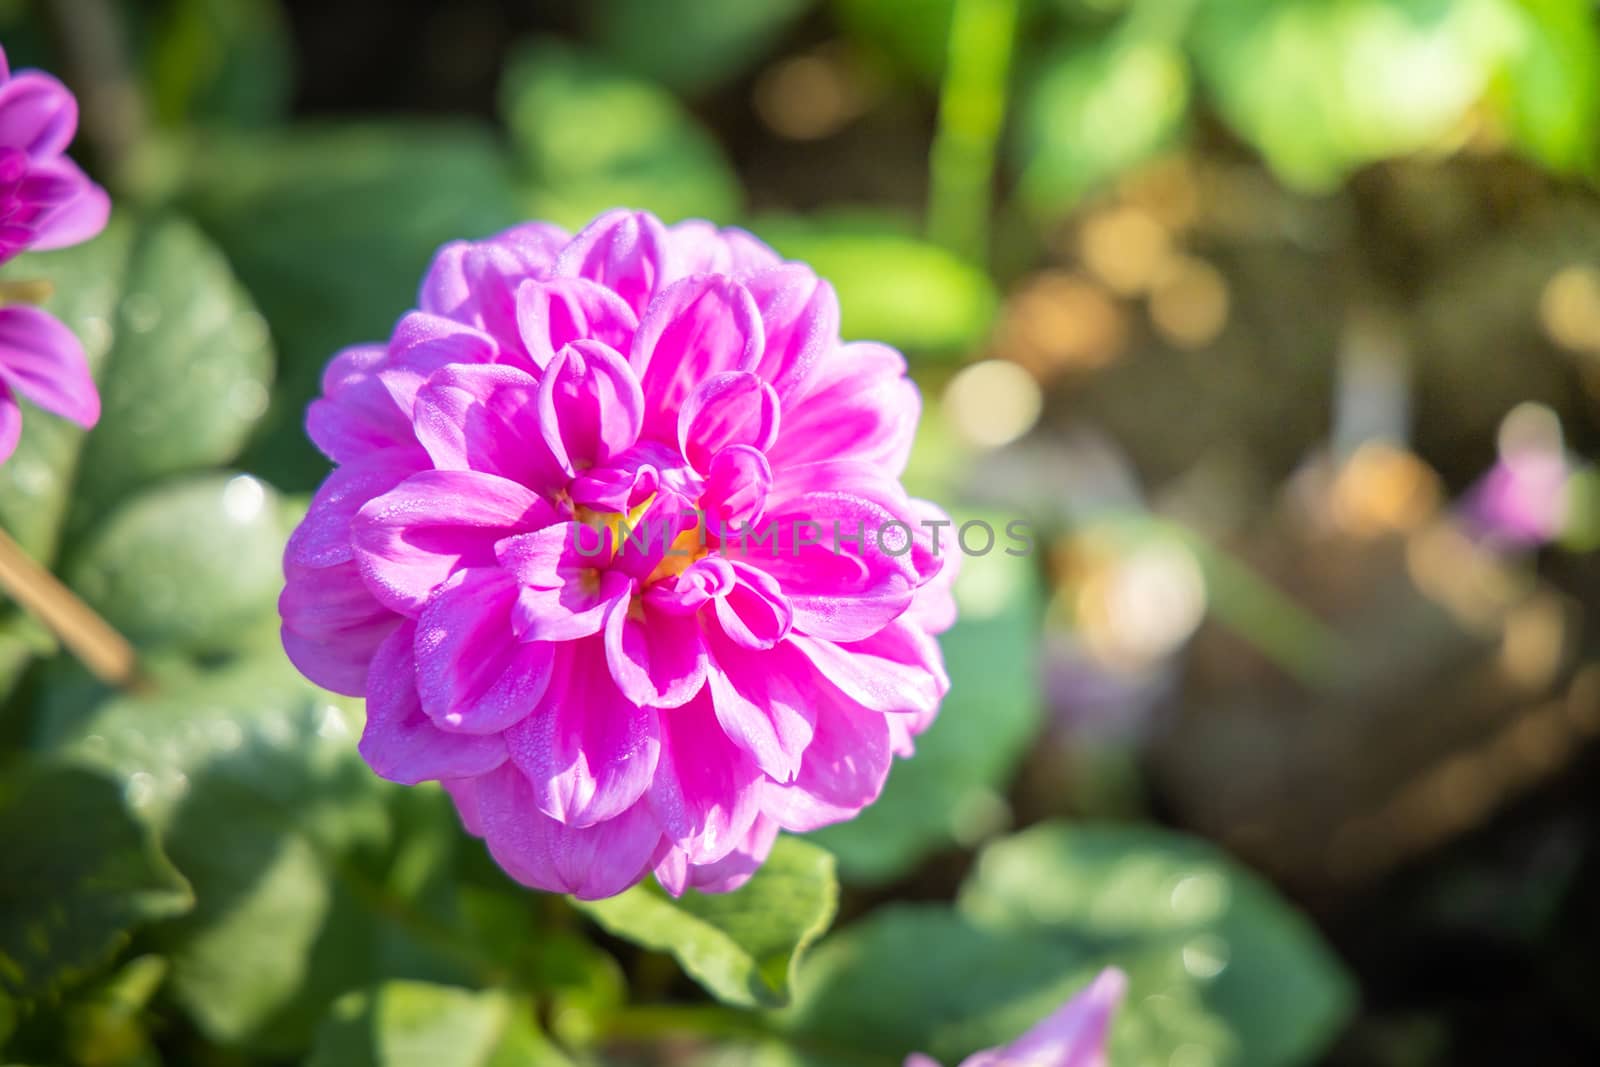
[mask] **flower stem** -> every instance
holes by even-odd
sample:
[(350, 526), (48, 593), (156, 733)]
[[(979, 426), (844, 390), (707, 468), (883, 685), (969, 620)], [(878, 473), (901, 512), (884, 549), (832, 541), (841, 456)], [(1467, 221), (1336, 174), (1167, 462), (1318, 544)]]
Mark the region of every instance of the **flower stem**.
[(956, 0), (952, 14), (946, 69), (940, 91), (938, 125), (931, 153), (928, 233), (931, 240), (980, 264), (986, 259), (996, 148), (1003, 126), (1019, 0)]
[(0, 528), (0, 589), (51, 630), (72, 653), (103, 683), (120, 688), (135, 688), (141, 680), (136, 653), (126, 640), (87, 605), (46, 570), (30, 558), (4, 530)]

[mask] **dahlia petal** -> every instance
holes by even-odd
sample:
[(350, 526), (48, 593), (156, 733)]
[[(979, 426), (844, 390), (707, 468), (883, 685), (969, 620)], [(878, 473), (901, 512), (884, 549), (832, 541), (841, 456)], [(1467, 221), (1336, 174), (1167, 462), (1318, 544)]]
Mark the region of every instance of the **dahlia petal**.
[(0, 307), (0, 379), (14, 391), (46, 410), (91, 429), (97, 422), (100, 414), (100, 402), (82, 346), (75, 335), (51, 315), (35, 307), (19, 306)]
[(819, 685), (835, 689), (851, 702), (878, 712), (920, 712), (936, 708), (950, 687), (938, 643), (932, 636), (902, 618), (894, 621), (875, 634), (860, 641), (842, 644), (795, 633), (790, 644), (803, 653), (817, 671)]
[(622, 353), (629, 349), (638, 320), (632, 308), (612, 290), (583, 278), (556, 278), (548, 280), (523, 282), (516, 293), (516, 305), (519, 334), (534, 364), (542, 370), (566, 344), (587, 339), (597, 340)]
[(281, 640), (288, 658), (302, 674), (321, 687), (350, 696), (363, 696), (372, 656), (403, 619), (382, 606), (369, 592), (354, 561), (327, 568), (307, 568), (288, 562), (285, 567), (286, 586), (278, 601), (282, 621)]
[(841, 699), (824, 700), (815, 717), (815, 732), (796, 777), (789, 783), (770, 781), (763, 783), (762, 809), (787, 830), (805, 832), (851, 818), (880, 795), (893, 759), (889, 727), (886, 715), (854, 706)]
[(598, 511), (627, 513), (656, 495), (660, 485), (660, 476), (656, 467), (646, 462), (630, 468), (611, 466), (583, 472), (574, 477), (567, 490), (574, 504)]
[(478, 242), (460, 241), (447, 244), (437, 252), (419, 291), (419, 305), (423, 310), (488, 329), (520, 348), (515, 330), (516, 292), (525, 280), (547, 277), (557, 253), (570, 240), (565, 230), (548, 223), (525, 223)]
[(393, 489), (363, 506), (351, 524), (351, 542), (364, 576), (378, 599), (398, 612), (416, 616), (434, 590), (459, 568), (493, 565), (495, 561), (495, 544), (508, 536), (554, 523), (557, 515), (548, 503), (520, 484), (493, 475), (470, 471), (426, 470), (408, 478)]
[(520, 641), (571, 641), (597, 634), (604, 628), (607, 615), (618, 605), (626, 606), (632, 590), (632, 580), (621, 572), (610, 571), (601, 575), (597, 586), (589, 589), (583, 581), (569, 581), (555, 588), (522, 588), (512, 611), (512, 628)]
[(650, 805), (666, 838), (684, 853), (688, 864), (709, 863), (724, 858), (742, 843), (760, 812), (760, 783), (765, 778), (753, 759), (730, 741), (720, 724), (708, 694), (703, 694), (661, 716), (661, 749), (659, 771), (649, 789)]
[(670, 894), (679, 897), (686, 887), (709, 893), (731, 892), (741, 887), (767, 859), (780, 829), (775, 821), (763, 815), (758, 817), (742, 841), (725, 857), (710, 863), (691, 865), (687, 862), (687, 854), (681, 849), (672, 849), (655, 869), (657, 879)]
[(70, 158), (62, 157), (37, 163), (29, 177), (48, 177), (64, 182), (71, 193), (47, 211), (36, 224), (30, 247), (37, 251), (46, 251), (72, 246), (91, 239), (104, 229), (110, 214), (110, 199), (104, 189), (90, 180)]
[(876, 467), (880, 476), (898, 477), (906, 466), (921, 408), (920, 394), (907, 376), (904, 358), (894, 349), (876, 343), (851, 343), (815, 365), (804, 392), (797, 397), (785, 397), (783, 427), (768, 455), (776, 466), (790, 467), (825, 460), (853, 460)]
[(747, 231), (734, 227), (720, 229), (707, 220), (691, 219), (672, 225), (667, 230), (678, 268), (683, 274), (706, 273), (725, 274), (741, 280), (782, 263), (781, 257), (768, 246)]
[(565, 483), (565, 476), (542, 436), (536, 409), (538, 381), (518, 367), (497, 364), (451, 365), (436, 371), (418, 392), (413, 414), (416, 436), (439, 470), (480, 471), (536, 488), (552, 490)]
[(407, 785), (429, 780), (465, 778), (490, 772), (507, 760), (507, 747), (501, 734), (467, 735), (444, 733), (424, 714), (417, 691), (414, 652), (415, 625), (408, 621), (395, 630), (378, 648), (371, 664), (366, 691), (367, 719), (359, 745), (360, 755), (380, 777)]
[(908, 502), (919, 533), (919, 542), (925, 545), (933, 561), (938, 563), (939, 569), (917, 589), (903, 618), (930, 634), (941, 634), (955, 624), (957, 607), (953, 593), (954, 583), (959, 574), (962, 559), (952, 520), (944, 511), (927, 500), (913, 499)]
[(661, 833), (647, 805), (641, 802), (616, 818), (582, 828), (570, 827), (540, 812), (531, 782), (511, 763), (476, 780), (474, 788), (476, 811), (485, 839), (496, 862), (517, 881), (534, 888), (556, 893), (570, 893), (580, 899), (598, 899), (618, 894), (639, 879), (652, 864), (661, 848)]
[(470, 734), (491, 734), (507, 729), (532, 712), (546, 692), (555, 665), (556, 647), (546, 643), (517, 641), (512, 631), (510, 615), (519, 588), (511, 577), (497, 568), (472, 568), (458, 572), (429, 599), (418, 620), (415, 647), (419, 693), (425, 713), (444, 730)]
[(639, 383), (624, 357), (600, 341), (582, 340), (564, 346), (545, 369), (538, 388), (538, 414), (545, 441), (560, 467), (569, 473), (606, 463), (635, 444), (643, 421), (644, 402)]
[[(796, 631), (838, 641), (860, 640), (872, 635), (905, 611), (920, 580), (907, 553), (899, 555), (879, 545), (879, 533), (900, 521), (895, 514), (871, 501), (843, 492), (814, 492), (783, 502), (783, 512), (767, 515), (760, 530), (736, 544), (733, 549), (778, 580), (792, 605)], [(758, 548), (755, 543), (764, 533), (773, 543)]]
[(477, 786), (478, 778), (444, 779), (440, 784), (453, 802), (464, 829), (474, 836), (482, 838), (483, 834), (482, 818), (477, 799)]
[(655, 583), (646, 590), (643, 599), (649, 605), (673, 615), (689, 615), (695, 613), (704, 605), (725, 594), (737, 581), (730, 561), (714, 554), (695, 561), (672, 581)]
[(70, 143), (76, 131), (78, 112), (76, 100), (71, 92), (54, 77), (38, 71), (23, 71), (0, 85), (0, 145), (19, 149), (38, 159), (60, 155)]
[(707, 643), (712, 659), (706, 680), (718, 719), (729, 738), (753, 757), (763, 773), (780, 782), (792, 781), (801, 768), (802, 756), (812, 741), (817, 715), (811, 699), (804, 691), (793, 653), (781, 647), (761, 653), (752, 653), (714, 631), (707, 630)]
[(389, 448), (368, 454), (333, 471), (312, 497), (306, 516), (291, 535), (286, 546), (285, 559), (300, 566), (311, 568), (331, 567), (355, 559), (351, 541), (351, 524), (358, 511), (370, 501), (392, 489), (420, 469), (419, 457), (413, 448)]
[(370, 344), (349, 347), (336, 354), (322, 377), (322, 397), (313, 401), (307, 410), (306, 429), (312, 441), (327, 457), (337, 463), (350, 463), (374, 451), (405, 445), (415, 447), (409, 404), (403, 406), (381, 376), (388, 364), (387, 346)]
[(1112, 1018), (1126, 990), (1127, 980), (1122, 971), (1114, 967), (1104, 969), (1091, 984), (1068, 1000), (1064, 1005), (1032, 1027), (1018, 1039), (1002, 1047), (977, 1053), (963, 1061), (961, 1067), (1007, 1067), (1014, 1064), (1047, 1064), (1053, 1067), (1105, 1067), (1107, 1060), (1106, 1046)]
[(764, 343), (761, 320), (753, 298), (742, 285), (724, 276), (699, 275), (679, 280), (660, 293), (643, 316), (628, 357), (641, 383), (646, 413), (645, 434), (655, 440), (676, 441), (677, 413), (693, 389), (708, 377), (727, 371), (751, 371), (759, 360)]
[(733, 585), (715, 601), (715, 613), (723, 631), (733, 643), (745, 648), (760, 650), (771, 648), (787, 636), (793, 622), (793, 611), (778, 582), (763, 571), (736, 559), (729, 563), (736, 579)]
[(677, 424), (678, 440), (682, 454), (698, 472), (707, 473), (714, 455), (726, 448), (743, 445), (763, 452), (772, 445), (779, 432), (779, 401), (771, 385), (751, 372), (724, 372), (704, 380), (690, 393), (680, 411)]
[(840, 308), (833, 287), (802, 264), (787, 264), (759, 273), (745, 283), (754, 298), (764, 323), (765, 349), (756, 370), (786, 400), (801, 389), (816, 368), (839, 346)]
[(390, 361), (397, 373), (393, 387), (404, 411), (409, 414), (415, 393), (432, 374), (446, 365), (495, 362), (502, 352), (494, 334), (447, 317), (415, 310), (401, 317), (391, 335), (388, 346)]
[(9, 387), (0, 379), (0, 463), (4, 463), (14, 452), (20, 440), (21, 426), (21, 410)]
[(571, 240), (562, 250), (551, 270), (552, 276), (582, 278), (598, 283), (616, 294), (640, 317), (663, 282), (675, 272), (673, 256), (665, 228), (653, 217), (645, 213), (616, 210), (599, 216)]
[(730, 531), (744, 524), (756, 522), (761, 516), (773, 479), (770, 466), (761, 451), (749, 445), (736, 445), (718, 451), (709, 462), (700, 502), (707, 523), (720, 539)]
[(537, 710), (504, 733), (511, 758), (530, 783), (535, 803), (543, 813), (570, 827), (584, 827), (620, 816), (644, 795), (655, 775), (661, 746), (661, 730), (656, 712), (632, 702), (611, 683), (603, 645), (599, 640), (580, 641), (568, 653), (562, 677), (553, 680)]
[[(605, 636), (607, 660), (613, 680), (624, 695), (633, 703), (662, 708), (675, 708), (685, 703), (703, 687), (709, 661), (698, 621), (691, 614), (670, 612), (658, 607), (650, 596), (633, 601), (621, 600), (614, 603), (606, 619)], [(641, 618), (632, 617), (635, 604)]]

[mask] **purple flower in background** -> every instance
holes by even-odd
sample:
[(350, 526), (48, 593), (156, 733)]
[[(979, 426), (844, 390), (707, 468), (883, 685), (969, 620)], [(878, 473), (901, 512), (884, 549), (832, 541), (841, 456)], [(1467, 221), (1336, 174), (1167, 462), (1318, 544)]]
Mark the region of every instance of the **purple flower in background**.
[[(980, 1051), (963, 1060), (959, 1067), (1104, 1067), (1107, 1063), (1106, 1042), (1111, 1018), (1123, 996), (1127, 977), (1117, 968), (1107, 968), (1088, 986), (1014, 1042), (999, 1048)], [(920, 1054), (912, 1054), (905, 1062), (905, 1067), (939, 1067), (935, 1060)]]
[[(12, 75), (0, 50), (0, 264), (27, 250), (48, 250), (74, 245), (95, 236), (105, 225), (109, 212), (109, 197), (63, 154), (75, 133), (78, 109), (74, 97), (56, 78), (38, 71), (23, 70)], [(58, 320), (37, 308), (9, 303), (6, 292), (0, 291), (0, 464), (11, 456), (20, 438), (21, 416), (17, 395), (89, 429), (98, 421), (101, 406), (80, 341)]]
[[(805, 831), (851, 817), (880, 793), (894, 755), (908, 755), (949, 687), (935, 635), (953, 621), (951, 546), (921, 524), (944, 516), (900, 486), (921, 404), (899, 353), (876, 343), (841, 344), (835, 293), (806, 266), (785, 262), (749, 234), (694, 221), (667, 228), (650, 215), (613, 211), (573, 236), (538, 222), (441, 249), (389, 343), (348, 348), (332, 360), (307, 420), (309, 435), (337, 465), (288, 545), (282, 610), (284, 648), (304, 674), (328, 688), (368, 698), (361, 752), (378, 774), (406, 784), (439, 779), (502, 868), (526, 885), (595, 899), (619, 893), (651, 871), (669, 891), (734, 889), (763, 862), (779, 829)], [(897, 523), (912, 534), (885, 551), (872, 535)]]

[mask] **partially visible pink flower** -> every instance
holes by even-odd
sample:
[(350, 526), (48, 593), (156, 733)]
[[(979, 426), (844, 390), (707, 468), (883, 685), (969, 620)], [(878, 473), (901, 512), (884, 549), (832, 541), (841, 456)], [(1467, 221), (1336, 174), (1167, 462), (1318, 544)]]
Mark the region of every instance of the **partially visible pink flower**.
[[(1014, 1042), (999, 1048), (980, 1051), (963, 1060), (959, 1067), (1107, 1067), (1106, 1043), (1111, 1019), (1125, 992), (1127, 977), (1117, 968), (1107, 968), (1088, 986)], [(912, 1054), (905, 1062), (905, 1067), (939, 1067), (936, 1061), (922, 1054)]]
[[(58, 80), (43, 72), (24, 70), (12, 75), (0, 50), (0, 264), (27, 250), (49, 250), (80, 243), (100, 232), (109, 217), (109, 198), (63, 153), (74, 135), (78, 113), (75, 98)], [(34, 307), (4, 303), (7, 294), (0, 292), (0, 464), (11, 456), (20, 438), (21, 416), (17, 395), (89, 429), (99, 420), (100, 404), (81, 344), (61, 322)]]
[(1502, 456), (1465, 495), (1459, 509), (1468, 526), (1492, 543), (1513, 548), (1534, 548), (1557, 539), (1567, 521), (1567, 491), (1574, 467), (1558, 445), (1549, 449), (1527, 449)]
[(735, 889), (764, 861), (780, 828), (802, 832), (850, 817), (878, 796), (895, 755), (909, 755), (949, 686), (934, 635), (952, 623), (953, 536), (936, 541), (925, 521), (949, 521), (899, 484), (921, 406), (900, 354), (880, 344), (840, 342), (837, 300), (829, 284), (742, 232), (695, 221), (668, 228), (649, 215), (613, 211), (574, 236), (539, 222), (441, 249), (421, 286), (418, 309), (401, 318), (387, 344), (350, 347), (333, 359), (306, 422), (311, 437), (336, 465), (289, 544), (281, 609), (286, 652), (313, 681), (368, 700), (362, 754), (379, 775), (408, 784), (439, 779), (502, 868), (526, 885), (593, 898), (616, 894), (651, 872), (670, 891)]

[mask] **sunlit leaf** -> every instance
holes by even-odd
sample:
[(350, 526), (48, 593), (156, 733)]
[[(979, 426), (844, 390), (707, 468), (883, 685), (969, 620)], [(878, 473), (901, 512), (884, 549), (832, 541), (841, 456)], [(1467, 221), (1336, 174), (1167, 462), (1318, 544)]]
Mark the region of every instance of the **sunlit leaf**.
[(646, 947), (671, 953), (691, 976), (721, 1001), (741, 1006), (773, 1006), (786, 1002), (791, 977), (803, 953), (830, 924), (838, 903), (833, 858), (821, 849), (793, 838), (779, 837), (769, 859), (744, 886), (728, 894), (706, 894), (690, 889), (675, 901), (652, 882), (642, 883), (615, 898), (576, 904), (610, 933)]
[(981, 269), (915, 235), (905, 224), (880, 214), (843, 212), (809, 219), (787, 217), (758, 220), (752, 228), (786, 257), (805, 261), (837, 288), (841, 305), (843, 335), (848, 340), (876, 340), (914, 351), (961, 353), (982, 339), (989, 327), (998, 300), (992, 283)]
[(536, 1030), (531, 1003), (501, 991), (479, 992), (418, 982), (390, 981), (369, 992), (353, 993), (337, 1002), (319, 1030), (307, 1067), (521, 1067), (534, 1064), (558, 1067), (568, 1060)]
[(1226, 1024), (1240, 1050), (1229, 1062), (1266, 1067), (1313, 1062), (1345, 1020), (1353, 1002), (1347, 975), (1313, 929), (1266, 884), (1210, 844), (1153, 828), (1043, 824), (985, 847), (960, 896), (961, 911), (983, 925), (1075, 950), (1090, 943), (1116, 962), (1140, 960), (1147, 969), (1193, 985), (1204, 1004)]

